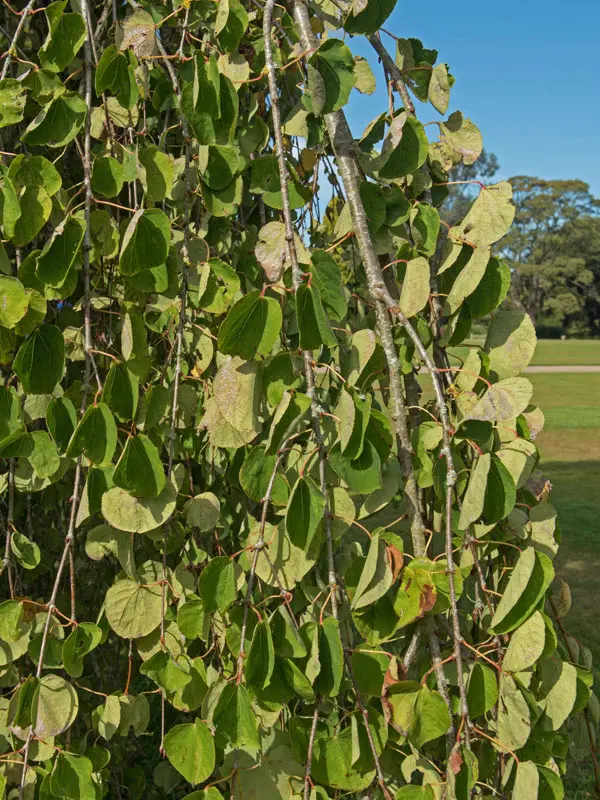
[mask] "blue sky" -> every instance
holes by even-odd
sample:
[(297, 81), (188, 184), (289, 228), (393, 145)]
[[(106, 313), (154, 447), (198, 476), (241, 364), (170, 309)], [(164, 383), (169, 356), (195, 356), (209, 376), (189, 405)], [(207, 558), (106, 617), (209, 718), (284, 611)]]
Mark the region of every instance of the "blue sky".
[[(396, 36), (420, 38), (425, 46), (439, 50), (439, 60), (448, 63), (455, 79), (449, 111), (460, 110), (477, 124), (482, 132), (486, 149), (496, 154), (500, 163), (500, 179), (519, 174), (535, 175), (544, 178), (579, 178), (588, 182), (596, 196), (600, 196), (600, 69), (597, 56), (600, 31), (600, 3), (596, 0), (502, 0), (398, 0), (397, 8), (384, 26)], [(354, 53), (367, 56), (376, 71), (378, 86), (376, 95), (365, 97), (352, 93), (349, 117), (356, 136), (387, 104), (383, 73), (371, 54), (368, 43), (362, 44), (358, 36), (349, 42)], [(417, 103), (417, 115), (424, 122), (440, 118), (432, 107)], [(383, 35), (387, 47), (394, 53), (395, 40)]]

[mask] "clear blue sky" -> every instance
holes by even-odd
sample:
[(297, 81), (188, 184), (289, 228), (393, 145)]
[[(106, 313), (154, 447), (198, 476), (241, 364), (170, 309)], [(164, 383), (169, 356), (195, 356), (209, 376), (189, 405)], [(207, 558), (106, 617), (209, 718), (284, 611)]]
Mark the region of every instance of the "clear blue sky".
[[(396, 36), (420, 38), (425, 46), (439, 50), (439, 60), (448, 63), (455, 79), (449, 111), (460, 110), (477, 124), (482, 132), (486, 149), (496, 154), (500, 163), (500, 178), (526, 173), (548, 179), (579, 178), (589, 183), (596, 196), (600, 196), (600, 74), (598, 55), (600, 33), (600, 2), (595, 0), (505, 0), (399, 0), (396, 9), (384, 27)], [(378, 86), (376, 95), (365, 97), (352, 92), (350, 119), (356, 136), (387, 105), (383, 73), (369, 51), (370, 46), (358, 37), (348, 42), (354, 53), (367, 56), (376, 71)], [(423, 122), (441, 118), (431, 106), (417, 103), (417, 114)], [(386, 45), (394, 53), (395, 42), (383, 34)]]

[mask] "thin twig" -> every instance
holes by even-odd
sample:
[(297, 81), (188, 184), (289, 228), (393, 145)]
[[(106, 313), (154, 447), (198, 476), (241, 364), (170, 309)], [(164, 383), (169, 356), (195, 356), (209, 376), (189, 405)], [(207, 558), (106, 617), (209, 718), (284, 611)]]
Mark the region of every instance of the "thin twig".
[(35, 4), (35, 0), (29, 0), (26, 6), (21, 13), (15, 33), (5, 54), (5, 62), (0, 77), (0, 81), (6, 78), (8, 74), (12, 60), (15, 56), (17, 42), (19, 37), (26, 22), (28, 16), (32, 8)]

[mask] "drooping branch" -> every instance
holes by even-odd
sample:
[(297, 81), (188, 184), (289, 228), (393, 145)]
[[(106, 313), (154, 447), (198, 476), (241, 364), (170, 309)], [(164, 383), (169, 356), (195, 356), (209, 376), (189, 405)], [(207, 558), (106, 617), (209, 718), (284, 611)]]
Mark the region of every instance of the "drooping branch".
[(6, 526), (5, 551), (0, 570), (0, 578), (6, 570), (8, 580), (10, 597), (14, 600), (15, 594), (15, 590), (12, 563), (12, 534), (14, 522), (14, 485), (15, 463), (14, 459), (9, 459), (8, 484), (8, 496)]
[[(339, 111), (325, 115), (325, 121), (349, 204), (355, 234), (363, 261), (370, 295), (375, 304), (379, 332), (390, 373), (390, 384), (392, 388), (392, 373), (396, 371), (397, 357), (388, 311), (396, 317), (415, 345), (432, 379), (443, 433), (443, 451), (447, 466), (446, 493), (446, 551), (454, 640), (454, 653), (456, 661), (462, 715), (468, 722), (468, 709), (462, 671), (462, 660), (460, 646), (461, 637), (456, 594), (452, 536), (452, 503), (456, 477), (450, 443), (450, 428), (446, 403), (437, 371), (416, 331), (399, 307), (387, 288), (371, 237), (366, 213), (360, 194), (359, 168), (355, 156), (353, 139), (344, 113)], [(412, 463), (406, 457), (402, 462), (405, 470), (406, 491), (413, 523), (413, 543), (416, 555), (424, 552), (424, 526), (418, 503), (418, 492)], [(400, 417), (395, 420), (401, 445), (411, 454), (407, 411), (400, 385), (393, 390), (394, 414), (400, 410)], [(294, 0), (294, 15), (305, 49), (314, 48), (317, 44), (311, 27), (305, 0)], [(468, 743), (468, 724), (465, 729), (465, 738)], [(409, 496), (414, 492), (415, 503)]]
[(414, 117), (415, 109), (401, 71), (383, 44), (381, 38), (380, 33), (377, 32), (368, 37), (369, 41), (377, 53), (394, 86), (398, 92), (402, 100), (405, 111), (410, 115)]
[[(263, 13), (263, 29), (265, 52), (265, 61), (269, 86), (274, 137), (277, 153), (285, 230), (285, 235), (289, 257), (292, 268), (292, 281), (296, 292), (302, 283), (302, 272), (298, 260), (288, 187), (289, 176), (283, 143), (281, 119), (275, 64), (273, 56), (272, 42), (273, 12), (275, 0), (267, 0)], [(326, 538), (329, 590), (330, 588), (333, 617), (338, 618), (338, 592), (333, 547), (329, 501), (325, 476), (326, 455), (315, 391), (316, 386), (311, 351), (303, 351), (304, 372), (306, 381), (307, 393), (311, 400), (311, 411), (314, 434), (319, 450), (319, 467), (320, 487), (325, 502), (324, 519)]]

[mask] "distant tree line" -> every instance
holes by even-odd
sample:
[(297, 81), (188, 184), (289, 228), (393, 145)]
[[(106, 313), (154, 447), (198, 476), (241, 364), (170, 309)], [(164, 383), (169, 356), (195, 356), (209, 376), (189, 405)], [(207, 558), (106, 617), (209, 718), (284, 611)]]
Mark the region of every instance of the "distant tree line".
[[(547, 180), (531, 176), (516, 176), (509, 179), (513, 186), (516, 209), (515, 221), (509, 233), (498, 245), (499, 252), (509, 264), (513, 273), (511, 292), (505, 303), (523, 309), (529, 314), (540, 336), (600, 337), (600, 200), (592, 195), (588, 184), (581, 180)], [(484, 152), (480, 160), (471, 166), (461, 165), (452, 176), (454, 180), (487, 182), (500, 169), (496, 155)], [(456, 184), (447, 204), (446, 215), (451, 224), (463, 218), (476, 193), (476, 184)]]

